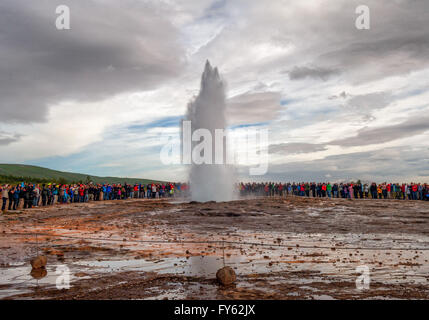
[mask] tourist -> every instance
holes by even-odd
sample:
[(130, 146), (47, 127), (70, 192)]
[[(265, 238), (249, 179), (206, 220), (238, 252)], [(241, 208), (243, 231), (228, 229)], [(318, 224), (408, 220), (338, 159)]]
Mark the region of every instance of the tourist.
[(9, 187), (7, 184), (2, 187), (1, 188), (2, 206), (2, 211), (5, 212), (6, 210), (7, 200), (8, 202), (9, 196)]

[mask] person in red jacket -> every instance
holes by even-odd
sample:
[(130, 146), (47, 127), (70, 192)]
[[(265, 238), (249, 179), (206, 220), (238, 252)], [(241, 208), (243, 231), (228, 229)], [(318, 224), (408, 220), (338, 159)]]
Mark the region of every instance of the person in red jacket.
[(79, 189), (78, 190), (79, 198), (79, 202), (84, 202), (84, 189), (83, 185), (80, 185)]
[(411, 189), (412, 200), (417, 200), (417, 196), (418, 186), (417, 184), (412, 184)]
[(322, 192), (322, 197), (326, 197), (326, 193), (327, 187), (325, 183), (323, 183), (321, 188)]

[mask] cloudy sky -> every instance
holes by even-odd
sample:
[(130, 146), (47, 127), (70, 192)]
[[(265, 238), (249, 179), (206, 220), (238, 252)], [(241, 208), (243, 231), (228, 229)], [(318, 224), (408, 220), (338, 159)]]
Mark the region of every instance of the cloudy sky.
[[(429, 181), (429, 0), (316, 0), (312, 1), (208, 0), (159, 1), (127, 0), (41, 0), (29, 2), (24, 0), (1, 0), (0, 8), (0, 163), (21, 163), (39, 165), (55, 169), (99, 175), (143, 177), (173, 180), (186, 179), (187, 167), (178, 165), (166, 166), (160, 162), (161, 136), (180, 133), (179, 125), (190, 99), (198, 93), (201, 73), (207, 58), (216, 66), (227, 84), (228, 116), (231, 127), (238, 131), (254, 127), (269, 129), (269, 172), (259, 179), (282, 180), (336, 180), (361, 179), (381, 181), (391, 179)], [(70, 6), (71, 30), (57, 30), (55, 24), (58, 5)], [(370, 30), (358, 30), (355, 25), (357, 6), (363, 4), (370, 8)]]

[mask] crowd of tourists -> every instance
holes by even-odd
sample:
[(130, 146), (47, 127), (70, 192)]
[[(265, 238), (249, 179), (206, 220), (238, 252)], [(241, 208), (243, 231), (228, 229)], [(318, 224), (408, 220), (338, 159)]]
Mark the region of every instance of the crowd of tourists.
[(307, 182), (297, 183), (279, 183), (267, 182), (265, 183), (240, 183), (238, 187), (240, 191), (240, 196), (286, 196), (290, 195), (306, 197), (350, 198), (363, 199), (374, 199), (429, 200), (429, 184), (415, 183), (383, 183), (379, 184), (373, 183), (326, 183)]
[(61, 185), (57, 184), (41, 184), (22, 183), (17, 185), (6, 185), (0, 186), (0, 190), (2, 198), (2, 211), (11, 210), (23, 209), (41, 206), (47, 206), (59, 203), (61, 204), (94, 201), (107, 200), (119, 200), (137, 198), (155, 198), (174, 197), (178, 195), (186, 195), (188, 189), (188, 185), (184, 183), (165, 183), (137, 184), (131, 185), (126, 183), (122, 184), (65, 184)]
[[(49, 206), (58, 203), (63, 204), (93, 201), (116, 200), (139, 198), (160, 198), (182, 196), (186, 197), (189, 193), (189, 185), (185, 183), (156, 183), (131, 185), (126, 183), (122, 184), (41, 184), (21, 183), (17, 185), (0, 185), (0, 191), (2, 199), (2, 211), (23, 209), (41, 206)], [(429, 200), (429, 184), (415, 183), (383, 183), (379, 184), (373, 183), (317, 183), (313, 182), (293, 183), (275, 183), (271, 182), (261, 183), (239, 183), (237, 187), (241, 196), (245, 197), (266, 196), (278, 196), (282, 197), (291, 196), (330, 198), (382, 199), (417, 200)]]

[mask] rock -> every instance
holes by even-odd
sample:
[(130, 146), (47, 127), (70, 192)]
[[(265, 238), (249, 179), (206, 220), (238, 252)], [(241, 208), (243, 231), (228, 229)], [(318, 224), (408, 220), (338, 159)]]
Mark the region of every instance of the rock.
[(44, 268), (46, 266), (47, 262), (47, 257), (45, 256), (38, 256), (38, 257), (31, 259), (30, 262), (32, 266), (33, 269), (37, 269)]
[(233, 269), (232, 268), (227, 266), (228, 267), (224, 267), (218, 270), (216, 274), (217, 281), (222, 285), (226, 286), (232, 284), (236, 281), (236, 275)]

